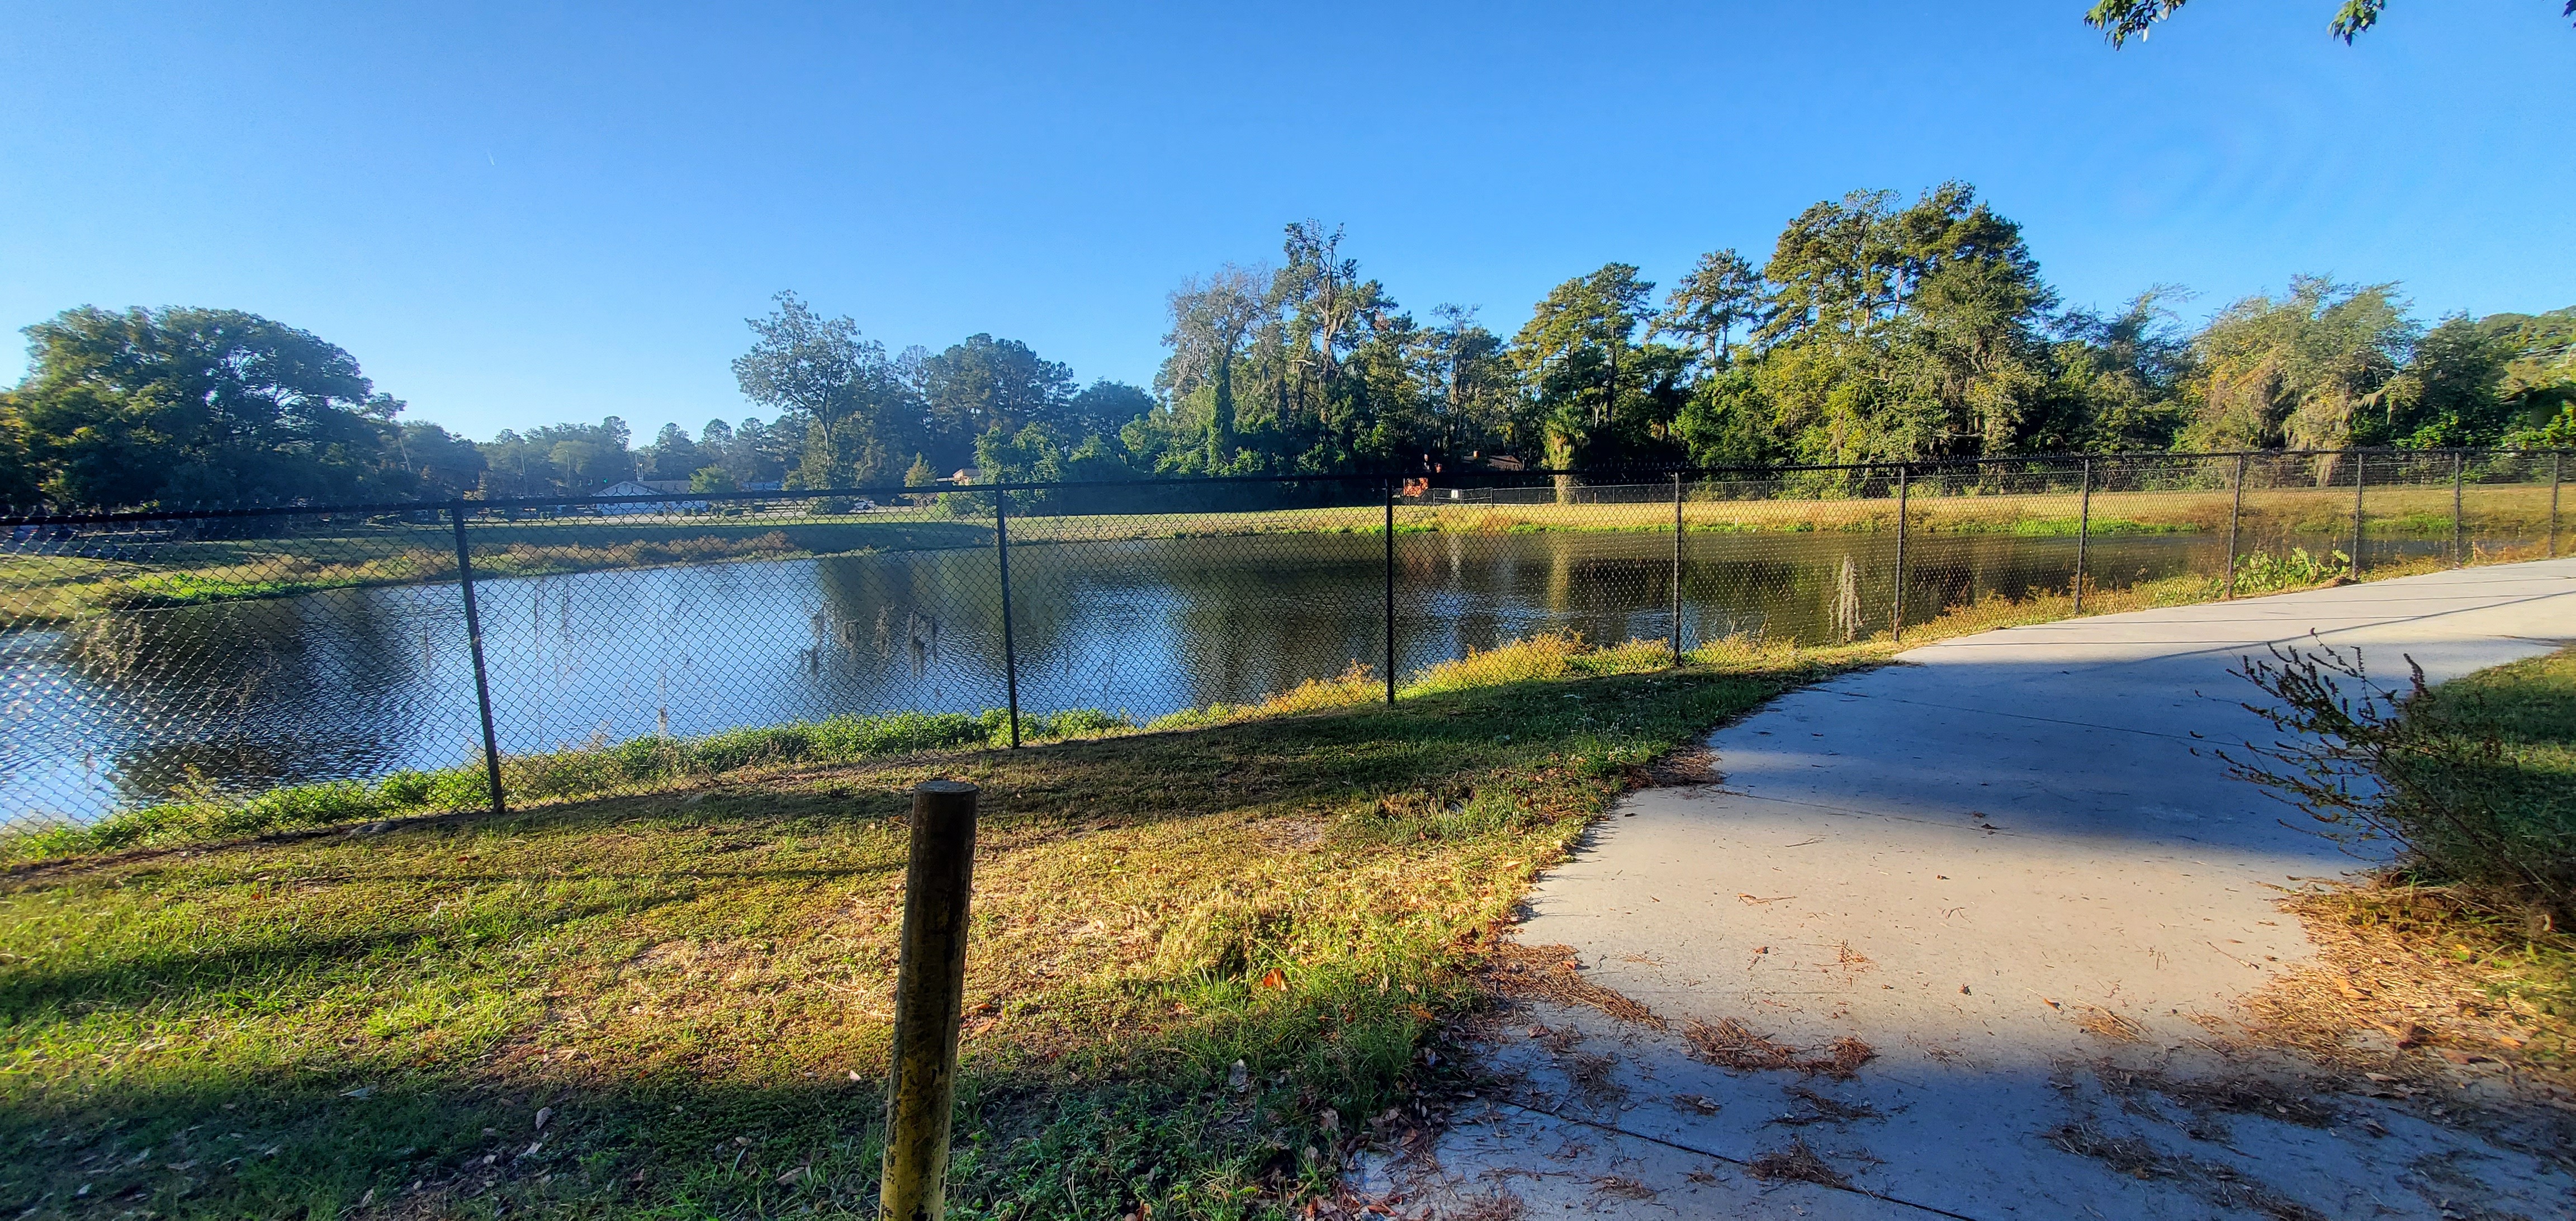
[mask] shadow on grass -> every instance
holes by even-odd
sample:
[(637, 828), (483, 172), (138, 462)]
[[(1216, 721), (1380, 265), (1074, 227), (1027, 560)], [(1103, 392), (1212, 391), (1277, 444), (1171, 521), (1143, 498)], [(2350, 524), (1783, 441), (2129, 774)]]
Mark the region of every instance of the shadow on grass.
[(973, 979), (956, 1183), (961, 1216), (1114, 1216), (1145, 1200), (1171, 1215), (1265, 1213), (1331, 1176), (1335, 1149), (1425, 1073), (1424, 1040), (1479, 998), (1468, 968), (1529, 877), (1656, 758), (1831, 666), (1790, 663), (1514, 683), (1337, 711), (1051, 745), (732, 777), (683, 792), (601, 798), (496, 815), (440, 815), (368, 835), (306, 835), (59, 863), (20, 872), (0, 903), (0, 1212), (77, 1216), (486, 1215), (535, 1207), (578, 1216), (746, 1216), (872, 1208), (891, 910), (902, 860), (904, 790), (932, 774), (973, 778), (985, 791), (978, 906), (982, 985)]

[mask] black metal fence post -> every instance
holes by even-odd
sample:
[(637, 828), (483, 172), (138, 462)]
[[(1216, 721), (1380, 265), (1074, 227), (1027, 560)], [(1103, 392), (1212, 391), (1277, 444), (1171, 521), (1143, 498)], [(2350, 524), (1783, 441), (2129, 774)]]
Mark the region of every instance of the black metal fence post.
[(1891, 623), (1891, 643), (1901, 643), (1906, 567), (1906, 549), (1908, 530), (1908, 465), (1899, 463), (1897, 475), (1897, 528), (1894, 581)]
[(465, 502), (460, 498), (450, 504), (460, 585), (479, 712), (490, 806), (494, 814), (506, 813), (506, 804), (497, 748), (497, 743), (465, 519)]
[(1395, 544), (1395, 499), (1398, 485), (1392, 477), (1385, 482), (1384, 513), (1384, 631), (1385, 698), (1390, 707), (1396, 703)]
[(2557, 554), (2557, 544), (2560, 527), (2560, 492), (2564, 453), (2553, 453), (2550, 507), (2547, 546), (2547, 556), (2554, 559)]
[(1670, 588), (1671, 615), (1668, 645), (1673, 666), (1680, 666), (1682, 658), (1681, 631), (1682, 619), (1681, 577), (1682, 573), (1684, 518), (1684, 484), (1682, 474), (1677, 470), (1673, 475), (1673, 517), (1674, 534), (1671, 559)]
[(2366, 457), (2362, 450), (2348, 451), (2352, 459), (2354, 468), (2354, 491), (2352, 541), (2352, 551), (2349, 559), (2352, 576), (2357, 580), (2363, 572), (2364, 522), (2364, 490)]
[(2235, 586), (2235, 562), (2238, 550), (2245, 475), (2247, 470), (2247, 455), (2239, 453), (2236, 458), (2232, 490), (2232, 500), (2223, 578), (2223, 598), (2232, 600)]
[(2083, 460), (2080, 490), (2078, 547), (2075, 565), (2072, 614), (2082, 614), (2089, 532), (2089, 513), (2093, 465), (2089, 457)]
[(2452, 567), (2465, 566), (2466, 556), (2463, 507), (2464, 455), (2462, 451), (2453, 450), (2453, 489), (2452, 522), (2453, 528)]
[(1015, 749), (1022, 745), (1017, 681), (1007, 529), (1007, 491), (996, 490), (995, 496), (996, 539), (1000, 589), (1000, 603), (1005, 666), (1009, 745)]

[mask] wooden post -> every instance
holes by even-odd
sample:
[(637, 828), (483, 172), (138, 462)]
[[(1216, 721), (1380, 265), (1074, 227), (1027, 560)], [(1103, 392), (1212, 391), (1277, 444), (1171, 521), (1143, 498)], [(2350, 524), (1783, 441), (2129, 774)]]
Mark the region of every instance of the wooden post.
[(950, 1148), (979, 789), (970, 783), (932, 779), (914, 788), (895, 1007), (893, 1049), (886, 1113), (886, 1142), (880, 1203), (881, 1221), (940, 1221), (945, 1211), (944, 1188)]
[(2364, 518), (2364, 493), (2366, 452), (2356, 449), (2350, 452), (2355, 470), (2353, 511), (2352, 550), (2349, 558), (2351, 575), (2357, 581), (2363, 570)]

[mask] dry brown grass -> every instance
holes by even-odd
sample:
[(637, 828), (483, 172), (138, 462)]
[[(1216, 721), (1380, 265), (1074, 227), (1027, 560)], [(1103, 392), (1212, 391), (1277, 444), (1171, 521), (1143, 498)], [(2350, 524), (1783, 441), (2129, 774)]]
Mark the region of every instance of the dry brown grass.
[(2248, 1001), (2259, 1037), (2350, 1068), (2430, 1070), (2491, 1061), (2559, 1090), (2576, 1091), (2576, 996), (2569, 987), (2576, 963), (2576, 939), (2560, 933), (2535, 933), (2444, 888), (2382, 883), (2314, 888), (2283, 901), (2301, 920), (2317, 948), (2317, 959), (2283, 971)]

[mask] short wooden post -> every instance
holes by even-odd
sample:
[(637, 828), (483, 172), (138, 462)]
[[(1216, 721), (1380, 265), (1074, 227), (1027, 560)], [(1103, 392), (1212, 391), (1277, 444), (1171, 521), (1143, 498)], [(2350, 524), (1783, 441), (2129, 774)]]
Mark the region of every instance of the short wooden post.
[(933, 779), (915, 787), (895, 1004), (893, 1049), (886, 1114), (886, 1144), (879, 1213), (882, 1221), (939, 1221), (945, 1213), (944, 1188), (950, 1149), (979, 788), (971, 783)]

